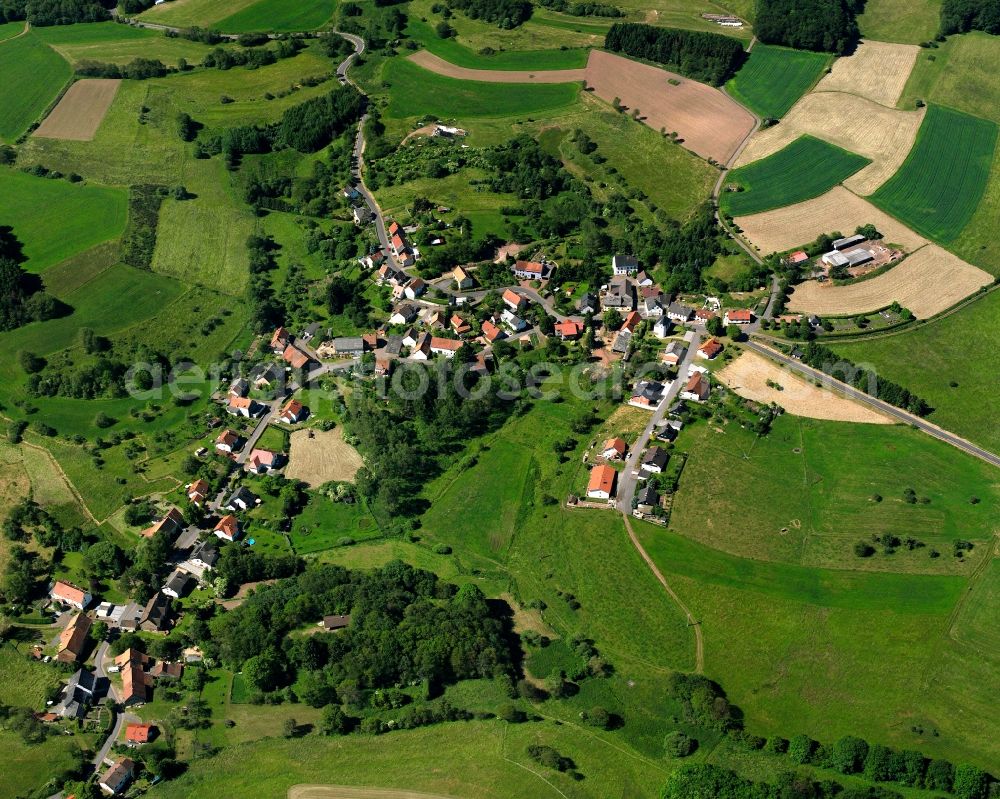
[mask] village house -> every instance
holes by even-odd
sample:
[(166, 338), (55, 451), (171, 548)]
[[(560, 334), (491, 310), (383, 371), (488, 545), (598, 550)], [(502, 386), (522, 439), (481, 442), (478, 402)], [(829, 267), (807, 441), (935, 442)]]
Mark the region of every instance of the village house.
[(453, 270), (452, 275), (456, 288), (460, 290), (470, 289), (474, 284), (473, 278), (471, 276), (463, 267), (459, 266)]
[(711, 360), (718, 356), (724, 349), (723, 345), (715, 338), (710, 338), (702, 344), (697, 351), (697, 357), (704, 359)]
[(599, 312), (600, 308), (600, 303), (598, 298), (593, 294), (588, 292), (583, 295), (577, 303), (576, 307), (579, 313), (585, 316), (589, 314), (593, 315)]
[(456, 314), (451, 317), (450, 324), (452, 329), (456, 335), (463, 335), (471, 331), (471, 326), (459, 315)]
[(706, 308), (700, 308), (695, 311), (695, 322), (701, 324), (707, 324), (707, 322), (716, 317), (716, 313), (710, 309)]
[(648, 484), (640, 489), (635, 496), (636, 508), (640, 513), (647, 514), (652, 513), (659, 504), (659, 496), (654, 486), (650, 484)]
[(303, 419), (307, 413), (307, 409), (299, 400), (292, 398), (284, 405), (279, 416), (280, 420), (288, 424), (293, 424), (297, 423)]
[(752, 323), (753, 319), (753, 315), (750, 310), (744, 309), (730, 309), (725, 312), (723, 319), (725, 325), (735, 324), (736, 325), (748, 325)]
[(661, 473), (666, 466), (669, 459), (669, 455), (666, 450), (657, 446), (653, 446), (648, 449), (643, 456), (640, 467), (641, 470), (652, 473)]
[(183, 570), (190, 574), (200, 581), (204, 580), (207, 573), (213, 568), (219, 557), (219, 553), (214, 541), (206, 540), (199, 540), (192, 548), (186, 559), (178, 564), (178, 568)]
[(247, 397), (243, 397), (231, 394), (228, 399), (226, 410), (230, 415), (239, 416), (246, 418), (251, 418), (257, 416), (263, 410), (263, 406), (259, 405), (255, 400)]
[(232, 396), (242, 397), (246, 396), (249, 391), (249, 384), (244, 378), (238, 377), (232, 381), (229, 387), (229, 394)]
[(621, 311), (632, 311), (635, 307), (636, 299), (634, 286), (624, 277), (616, 277), (610, 283), (608, 289), (601, 298), (601, 306), (603, 310), (613, 309)]
[(94, 702), (97, 689), (97, 679), (95, 673), (84, 669), (78, 669), (69, 679), (63, 688), (58, 700), (51, 706), (51, 712), (59, 717), (73, 719), (85, 717), (88, 709)]
[(503, 330), (494, 324), (491, 320), (488, 319), (483, 321), (482, 326), (482, 331), (483, 337), (488, 343), (492, 343), (498, 340), (507, 337)]
[(445, 314), (440, 308), (424, 308), (420, 313), (420, 320), (426, 327), (433, 328), (444, 328), (445, 324)]
[(636, 257), (631, 255), (615, 255), (612, 259), (612, 266), (613, 274), (617, 276), (628, 275), (634, 275), (638, 270), (638, 261)]
[(359, 260), (360, 264), (368, 269), (379, 267), (385, 262), (389, 255), (385, 251), (379, 250), (363, 257)]
[(610, 466), (606, 464), (600, 464), (593, 467), (590, 474), (587, 491), (587, 497), (592, 498), (609, 500), (614, 495), (617, 476), (617, 472)]
[(220, 451), (227, 453), (231, 453), (238, 449), (238, 445), (242, 438), (234, 431), (230, 429), (225, 429), (215, 440), (215, 448)]
[(681, 399), (697, 402), (703, 402), (708, 399), (710, 392), (710, 384), (707, 377), (703, 374), (699, 372), (691, 375), (687, 383), (684, 387), (680, 394)]
[(190, 575), (176, 568), (168, 577), (161, 589), (164, 594), (174, 599), (179, 599), (186, 595), (190, 589), (193, 581)]
[(415, 277), (407, 283), (404, 288), (405, 297), (411, 300), (415, 300), (426, 291), (426, 284), (424, 280), (418, 277)]
[(672, 330), (673, 324), (668, 317), (662, 316), (653, 324), (653, 332), (655, 336), (662, 339), (667, 337)]
[(255, 448), (251, 452), (246, 462), (246, 466), (248, 470), (259, 474), (268, 472), (278, 467), (282, 459), (282, 454), (269, 450), (261, 448)]
[(200, 506), (206, 500), (211, 489), (209, 484), (204, 479), (198, 479), (186, 486), (188, 499), (193, 504)]
[(269, 363), (267, 364), (260, 364), (253, 369), (250, 373), (250, 380), (255, 388), (259, 389), (268, 388), (275, 385), (280, 385), (284, 380), (284, 372), (277, 364)]
[(524, 280), (543, 280), (548, 278), (552, 266), (544, 260), (540, 262), (532, 261), (517, 260), (513, 268), (514, 275), (518, 278)]
[(635, 279), (638, 286), (642, 288), (653, 286), (653, 280), (644, 269), (636, 274)]
[(693, 309), (685, 305), (675, 302), (671, 302), (667, 309), (667, 316), (669, 320), (678, 323), (686, 323), (693, 317), (694, 313)]
[(395, 285), (405, 281), (407, 277), (404, 273), (397, 269), (392, 265), (388, 263), (383, 263), (376, 272), (376, 282), (379, 284), (389, 283)]
[(292, 339), (290, 332), (285, 327), (278, 327), (272, 336), (270, 345), (273, 352), (278, 355), (282, 354), (287, 346), (291, 343)]
[(412, 360), (424, 361), (430, 359), (430, 347), (431, 337), (429, 333), (423, 332), (417, 336), (415, 342), (411, 347), (409, 358)]
[(92, 625), (92, 620), (82, 610), (74, 616), (60, 634), (57, 650), (56, 660), (62, 663), (74, 663), (81, 659), (87, 645), (88, 634)]
[(528, 328), (527, 323), (522, 319), (509, 310), (504, 310), (501, 315), (502, 322), (508, 326), (513, 332), (520, 332)]
[(132, 746), (138, 746), (150, 742), (156, 735), (157, 729), (154, 724), (144, 723), (131, 723), (126, 726), (125, 740), (127, 745)]
[(255, 507), (259, 504), (260, 500), (254, 493), (244, 486), (241, 486), (232, 493), (224, 505), (225, 508), (231, 511), (246, 511)]
[(80, 610), (84, 610), (92, 601), (93, 597), (91, 593), (68, 582), (64, 581), (57, 581), (52, 584), (49, 593), (49, 597), (53, 600)]
[(371, 210), (367, 205), (353, 207), (353, 219), (355, 225), (360, 226), (370, 223), (372, 221), (373, 217)]
[(403, 337), (399, 335), (389, 335), (386, 342), (384, 349), (385, 356), (400, 357), (404, 343)]
[(435, 355), (444, 355), (447, 359), (451, 359), (462, 345), (462, 341), (437, 337), (432, 337), (430, 341), (430, 351)]
[(341, 337), (333, 340), (332, 345), (335, 354), (339, 357), (344, 357), (359, 358), (363, 355), (365, 347), (362, 337)]
[(612, 353), (620, 354), (624, 355), (628, 352), (632, 337), (631, 331), (624, 329), (618, 332), (615, 337), (611, 349)]
[(376, 377), (385, 377), (390, 375), (393, 367), (393, 361), (388, 357), (381, 355), (377, 355), (375, 361), (374, 370), (373, 372)]
[(348, 615), (325, 615), (319, 625), (326, 631), (334, 631), (344, 629), (350, 626), (352, 616)]
[(142, 630), (148, 632), (162, 632), (167, 630), (171, 615), (171, 599), (158, 590), (147, 603), (140, 617), (139, 625)]
[(417, 318), (418, 314), (418, 308), (411, 304), (405, 303), (396, 307), (389, 319), (389, 324), (398, 325), (409, 324)]
[(171, 508), (164, 517), (149, 527), (141, 531), (140, 535), (145, 538), (151, 538), (161, 532), (171, 536), (177, 533), (186, 525), (186, 521), (180, 511), (176, 508)]
[(626, 331), (631, 334), (634, 334), (636, 329), (641, 321), (641, 316), (637, 311), (632, 311), (626, 316), (620, 329), (622, 331)]
[(657, 319), (663, 317), (664, 310), (659, 301), (656, 297), (644, 297), (640, 306), (641, 315), (645, 318)]
[(238, 539), (240, 532), (240, 526), (239, 521), (235, 515), (229, 514), (220, 519), (213, 529), (214, 534), (220, 539), (232, 542)]
[(627, 451), (627, 445), (624, 439), (616, 437), (607, 440), (604, 444), (601, 452), (601, 456), (606, 459), (613, 460), (618, 460), (623, 459)]
[(670, 365), (675, 366), (682, 362), (687, 352), (687, 346), (678, 341), (672, 341), (666, 348), (662, 357), (662, 361)]
[(120, 673), (122, 681), (122, 690), (119, 698), (122, 704), (127, 706), (150, 701), (151, 696), (152, 678), (147, 675), (146, 668), (152, 659), (135, 649), (129, 648), (113, 660)]
[(502, 299), (509, 309), (516, 313), (522, 310), (526, 303), (525, 299), (511, 289), (505, 289), (502, 295)]
[(657, 381), (641, 381), (636, 385), (628, 404), (649, 410), (656, 408), (661, 401), (667, 389), (665, 385)]
[(289, 364), (292, 368), (299, 369), (305, 368), (311, 362), (311, 357), (307, 354), (293, 345), (289, 344), (282, 353), (283, 360)]
[(120, 757), (99, 777), (99, 787), (106, 793), (113, 796), (121, 794), (133, 779), (136, 769), (136, 763), (129, 757)]
[(95, 620), (105, 622), (108, 626), (127, 631), (135, 631), (139, 629), (139, 620), (141, 613), (141, 608), (134, 603), (117, 605), (106, 601), (100, 603), (95, 611)]
[(554, 325), (554, 332), (564, 341), (577, 339), (582, 335), (584, 328), (583, 324), (572, 320), (565, 320)]

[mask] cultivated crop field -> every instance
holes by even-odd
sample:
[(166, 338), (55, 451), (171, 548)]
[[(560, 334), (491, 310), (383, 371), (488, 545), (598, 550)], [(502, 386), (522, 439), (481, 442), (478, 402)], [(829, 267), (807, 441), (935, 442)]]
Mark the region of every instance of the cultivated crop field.
[(763, 45), (757, 43), (754, 47), (747, 61), (739, 71), (726, 85), (728, 92), (738, 100), (762, 117), (782, 118), (800, 97), (812, 88), (832, 59), (824, 54), (775, 46)]
[(12, 142), (39, 118), (71, 77), (71, 70), (69, 64), (32, 32), (5, 41), (0, 48), (0, 75), (4, 76), (0, 84), (0, 141)]
[(871, 201), (927, 237), (947, 243), (957, 238), (973, 215), (985, 191), (991, 168), (997, 139), (997, 124), (940, 106), (930, 106), (920, 130), (914, 148), (898, 172), (871, 197)]
[(920, 50), (918, 46), (875, 41), (865, 41), (849, 56), (838, 58), (834, 63), (830, 73), (823, 77), (816, 88), (816, 92), (832, 91), (853, 94), (890, 108), (895, 107), (904, 89)]
[(870, 279), (840, 286), (809, 281), (796, 286), (788, 305), (789, 311), (831, 315), (851, 315), (876, 311), (896, 302), (912, 311), (917, 318), (927, 318), (943, 311), (994, 280), (992, 275), (963, 261), (953, 254), (934, 244), (928, 244), (915, 252), (889, 271)]
[(586, 71), (586, 85), (600, 98), (610, 103), (617, 97), (628, 114), (638, 111), (640, 120), (654, 130), (667, 133), (676, 132), (684, 147), (702, 157), (725, 163), (753, 128), (754, 118), (741, 106), (720, 90), (670, 72), (610, 53), (594, 50), (590, 54)]
[[(924, 115), (924, 110), (906, 112), (884, 107), (872, 101), (843, 93), (813, 91), (797, 103), (780, 124), (757, 132), (737, 159), (736, 166), (740, 167), (775, 153), (803, 135), (809, 135), (870, 159), (872, 163), (846, 180), (845, 185), (851, 190), (864, 195), (869, 194), (893, 175), (905, 159), (912, 146)], [(829, 124), (829, 120), (841, 115), (845, 106), (854, 109), (850, 124)]]
[(115, 96), (121, 81), (114, 79), (81, 79), (74, 83), (33, 134), (40, 137), (84, 141), (92, 140)]
[[(14, 233), (23, 245), (29, 270), (39, 272), (75, 254), (121, 234), (125, 227), (127, 205), (125, 192), (120, 189), (70, 183), (66, 180), (35, 177), (10, 168), (0, 168), (0, 219), (14, 229)], [(58, 229), (59, 235), (52, 235)]]
[(926, 244), (927, 240), (862, 198), (842, 187), (837, 187), (819, 197), (808, 201), (762, 213), (735, 219), (745, 235), (762, 253), (783, 252), (810, 242), (823, 233), (839, 232), (850, 235), (858, 226), (874, 223), (887, 242), (896, 244), (911, 252)]
[[(724, 212), (734, 216), (750, 215), (812, 199), (825, 193), (868, 164), (870, 160), (810, 136), (802, 136), (778, 152), (761, 160), (732, 171), (726, 177), (724, 190), (720, 197), (720, 206)], [(741, 186), (742, 191), (728, 191), (730, 186)]]

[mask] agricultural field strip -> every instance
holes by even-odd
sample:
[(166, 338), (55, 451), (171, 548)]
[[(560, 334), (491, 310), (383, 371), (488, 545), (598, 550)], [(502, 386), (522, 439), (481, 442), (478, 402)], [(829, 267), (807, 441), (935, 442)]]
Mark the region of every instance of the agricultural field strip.
[(40, 137), (79, 141), (89, 141), (93, 139), (116, 95), (121, 81), (116, 79), (82, 79), (75, 82), (32, 135)]
[(800, 98), (815, 85), (833, 58), (829, 55), (758, 44), (752, 50), (749, 58), (736, 75), (726, 85), (726, 89), (731, 95), (760, 116), (766, 118), (782, 118)]
[(426, 49), (409, 56), (409, 60), (422, 67), (443, 76), (455, 79), (496, 83), (526, 84), (531, 83), (569, 83), (585, 80), (586, 69), (541, 70), (536, 72), (480, 69), (474, 69), (453, 65)]
[[(875, 41), (862, 41), (851, 56), (836, 59), (830, 72), (822, 78), (814, 89), (815, 93), (830, 92), (847, 93), (872, 101), (888, 108), (896, 108), (921, 49), (917, 46)], [(842, 113), (849, 118), (844, 124), (851, 124), (856, 117), (855, 110), (849, 104), (842, 107)]]

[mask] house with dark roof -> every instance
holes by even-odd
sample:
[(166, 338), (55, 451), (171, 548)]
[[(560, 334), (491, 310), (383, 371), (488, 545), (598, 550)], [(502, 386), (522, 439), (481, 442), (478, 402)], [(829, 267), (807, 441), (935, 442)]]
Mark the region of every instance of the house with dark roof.
[(139, 625), (142, 630), (148, 632), (161, 632), (167, 630), (172, 613), (170, 598), (158, 590), (148, 601), (140, 617)]
[(650, 410), (656, 408), (662, 400), (663, 396), (666, 391), (664, 384), (657, 381), (640, 381), (634, 389), (628, 404)]
[(235, 511), (246, 511), (256, 507), (259, 503), (259, 499), (254, 493), (244, 486), (239, 486), (229, 497), (224, 506), (227, 510)]
[(667, 309), (667, 316), (671, 321), (681, 323), (688, 322), (694, 315), (694, 311), (691, 307), (675, 302), (671, 302)]
[(643, 471), (654, 473), (661, 473), (666, 466), (669, 459), (669, 453), (664, 449), (654, 445), (647, 450), (642, 459), (640, 468)]
[(115, 795), (121, 794), (133, 779), (136, 771), (136, 762), (129, 757), (120, 757), (99, 777), (99, 786), (106, 794)]
[(351, 622), (351, 615), (327, 615), (323, 617), (321, 624), (324, 630), (331, 631), (347, 628)]
[(612, 266), (613, 274), (617, 276), (635, 274), (638, 270), (638, 261), (636, 257), (631, 255), (615, 255), (612, 259)]
[(659, 504), (659, 495), (655, 488), (652, 484), (648, 483), (635, 494), (635, 504), (636, 510), (646, 514), (652, 513)]
[(172, 598), (179, 599), (186, 595), (190, 589), (194, 581), (190, 575), (178, 568), (173, 571), (168, 577), (161, 589), (164, 594)]
[(577, 311), (582, 315), (595, 314), (600, 311), (600, 303), (598, 297), (591, 293), (585, 293), (576, 304)]
[(97, 683), (96, 675), (90, 671), (79, 668), (69, 679), (64, 687), (56, 704), (52, 706), (51, 712), (63, 718), (83, 718), (96, 699)]

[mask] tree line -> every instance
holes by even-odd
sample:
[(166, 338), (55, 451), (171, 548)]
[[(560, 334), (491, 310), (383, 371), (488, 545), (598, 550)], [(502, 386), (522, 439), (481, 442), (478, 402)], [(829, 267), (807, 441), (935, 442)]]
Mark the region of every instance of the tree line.
[(609, 30), (605, 39), (605, 49), (662, 64), (668, 69), (693, 79), (720, 86), (735, 74), (746, 58), (742, 43), (733, 38), (719, 34), (664, 28), (638, 23), (615, 23)]
[(449, 0), (449, 7), (459, 9), (472, 19), (481, 20), (495, 24), (502, 29), (511, 29), (517, 27), (527, 21), (532, 14), (533, 6), (529, 0)]
[(12, 227), (0, 225), (0, 330), (11, 330), (33, 321), (42, 321), (64, 315), (68, 310), (66, 305), (45, 292), (41, 278), (24, 270), (21, 266), (27, 259)]
[(1000, 4), (994, 0), (944, 0), (940, 14), (940, 32), (944, 35), (967, 32), (971, 30), (978, 30), (995, 35), (1000, 34)]
[(759, 40), (767, 44), (776, 44), (800, 49), (827, 52), (843, 55), (853, 52), (861, 36), (856, 17), (863, 9), (864, 0), (757, 0), (754, 28)]
[(116, 0), (0, 0), (0, 23), (27, 20), (31, 25), (40, 27), (78, 23), (104, 21), (110, 19), (110, 10), (116, 6)]

